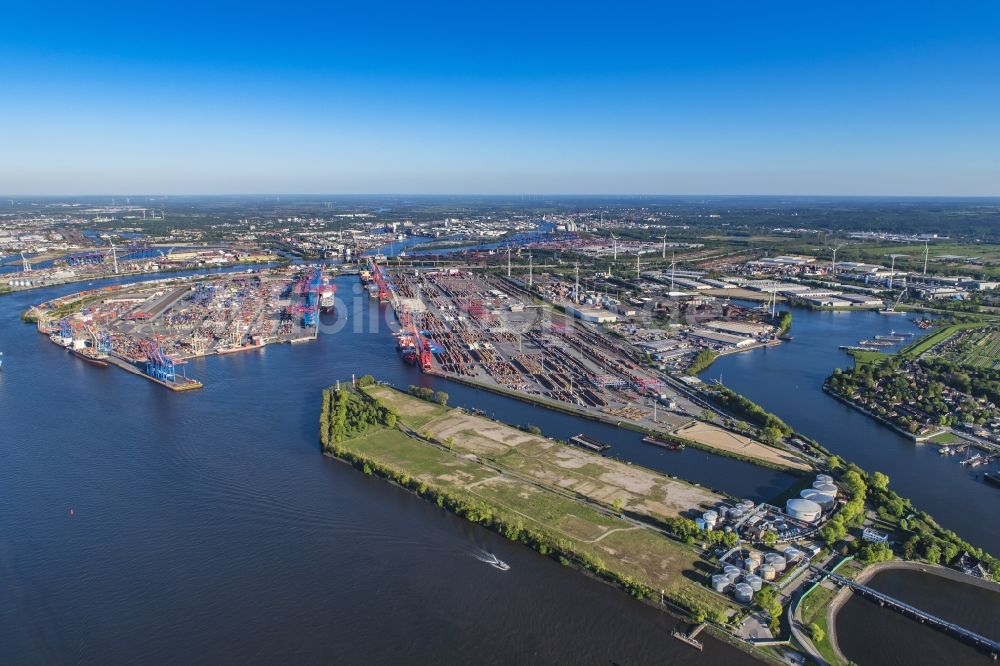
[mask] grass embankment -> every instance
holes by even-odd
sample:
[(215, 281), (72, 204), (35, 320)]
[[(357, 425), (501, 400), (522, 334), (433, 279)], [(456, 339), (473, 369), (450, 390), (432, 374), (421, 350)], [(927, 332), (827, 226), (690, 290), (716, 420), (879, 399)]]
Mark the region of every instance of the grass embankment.
[[(468, 519), (528, 545), (543, 554), (577, 566), (623, 588), (639, 599), (658, 599), (660, 589), (673, 604), (697, 618), (724, 621), (729, 603), (704, 585), (713, 568), (689, 545), (664, 533), (680, 533), (691, 541), (708, 536), (699, 532), (692, 521), (678, 517), (681, 510), (714, 505), (722, 497), (649, 470), (608, 459), (491, 421), (424, 401), (383, 386), (369, 386), (360, 391), (325, 392), (320, 434), (326, 452), (372, 474), (380, 475)], [(620, 516), (624, 513), (643, 518), (654, 528)]]

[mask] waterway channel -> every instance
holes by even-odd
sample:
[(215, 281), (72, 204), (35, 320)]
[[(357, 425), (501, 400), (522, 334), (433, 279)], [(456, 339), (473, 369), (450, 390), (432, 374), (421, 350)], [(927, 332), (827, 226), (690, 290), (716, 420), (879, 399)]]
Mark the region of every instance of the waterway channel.
[[(337, 279), (340, 311), (326, 321), (316, 342), (193, 361), (186, 371), (206, 384), (203, 390), (179, 395), (115, 368), (95, 368), (69, 356), (18, 318), (27, 305), (100, 284), (77, 284), (0, 296), (0, 351), (6, 352), (0, 376), (0, 574), (0, 663), (411, 663), (750, 664), (745, 654), (709, 638), (701, 655), (669, 637), (675, 620), (612, 589), (455, 517), (422, 500), (320, 455), (317, 440), (319, 390), (337, 379), (368, 372), (402, 387), (428, 378), (399, 362), (387, 327), (370, 328), (384, 310), (361, 294), (355, 277)], [(455, 403), (478, 407), (514, 424), (531, 422), (557, 438), (585, 430), (613, 444), (617, 454), (748, 498), (768, 498), (795, 481), (787, 475), (696, 451), (665, 453), (641, 444), (636, 434), (440, 381)], [(499, 572), (474, 558), (481, 548), (492, 551), (511, 564), (511, 572)]]

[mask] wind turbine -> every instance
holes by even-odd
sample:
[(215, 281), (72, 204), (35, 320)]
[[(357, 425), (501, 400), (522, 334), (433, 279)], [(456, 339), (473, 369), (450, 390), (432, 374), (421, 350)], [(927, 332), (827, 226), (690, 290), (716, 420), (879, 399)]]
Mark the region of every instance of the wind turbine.
[(111, 251), (113, 259), (114, 270), (115, 274), (119, 273), (117, 258), (116, 249), (112, 241), (111, 246)]
[(662, 248), (661, 259), (665, 260), (666, 241), (667, 235), (668, 234), (664, 234), (662, 237)]
[(617, 237), (612, 233), (611, 232), (611, 237), (613, 241), (613, 261), (617, 262)]
[(833, 251), (833, 256), (831, 270), (831, 277), (836, 277), (836, 257), (837, 251), (843, 247), (848, 244), (845, 243), (835, 247)]
[(923, 271), (923, 275), (926, 276), (927, 272), (928, 261), (929, 253), (929, 245), (927, 240), (925, 240), (925, 249), (924, 258)]

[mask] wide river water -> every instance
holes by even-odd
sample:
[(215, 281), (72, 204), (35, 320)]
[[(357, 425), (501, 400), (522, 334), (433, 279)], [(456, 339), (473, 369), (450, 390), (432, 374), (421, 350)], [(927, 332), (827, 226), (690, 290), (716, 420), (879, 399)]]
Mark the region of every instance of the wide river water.
[[(402, 387), (428, 379), (399, 362), (387, 327), (371, 328), (384, 309), (360, 294), (355, 277), (336, 281), (344, 304), (315, 342), (193, 361), (187, 373), (205, 382), (204, 390), (180, 395), (113, 368), (94, 368), (66, 354), (17, 318), (25, 306), (91, 285), (73, 285), (0, 297), (0, 349), (5, 355), (0, 377), (0, 663), (398, 663), (735, 664), (752, 662), (745, 654), (708, 638), (701, 654), (669, 637), (674, 619), (555, 562), (450, 515), (427, 502), (320, 455), (317, 439), (319, 393), (335, 380), (369, 372)], [(696, 451), (668, 453), (641, 444), (637, 435), (441, 381), (455, 404), (474, 405), (513, 423), (532, 423), (558, 438), (586, 430), (613, 444), (615, 454), (746, 497), (764, 500), (789, 488), (792, 477)], [(483, 548), (496, 553), (513, 567), (505, 574), (475, 559)]]

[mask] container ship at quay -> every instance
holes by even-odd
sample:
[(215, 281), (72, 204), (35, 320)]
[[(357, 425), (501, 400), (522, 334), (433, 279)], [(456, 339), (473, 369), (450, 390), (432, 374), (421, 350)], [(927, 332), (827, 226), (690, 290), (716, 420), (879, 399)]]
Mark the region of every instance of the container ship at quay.
[(328, 279), (324, 279), (319, 291), (320, 295), (319, 304), (320, 312), (326, 314), (335, 312), (335, 298), (336, 288), (334, 285), (330, 284)]

